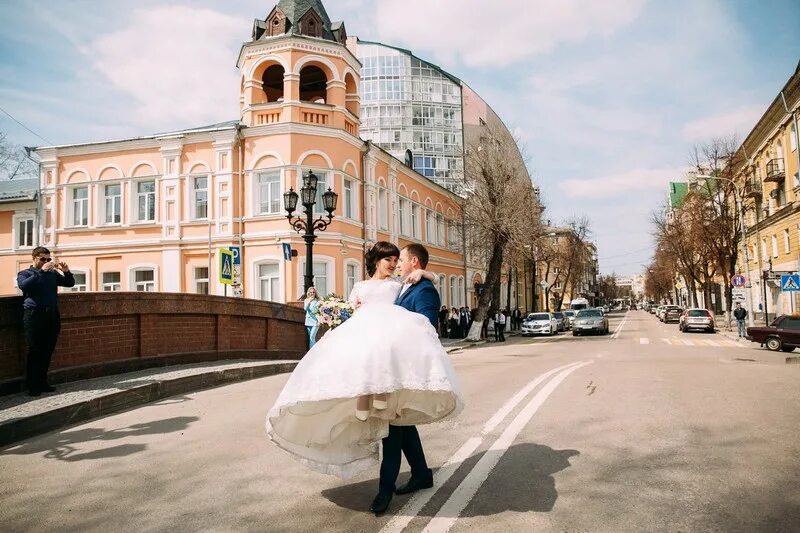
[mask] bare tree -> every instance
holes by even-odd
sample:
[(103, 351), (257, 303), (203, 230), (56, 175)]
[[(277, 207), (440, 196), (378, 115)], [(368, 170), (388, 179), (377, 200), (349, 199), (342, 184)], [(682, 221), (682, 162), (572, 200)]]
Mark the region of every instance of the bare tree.
[(465, 162), (465, 187), (466, 195), (462, 207), (469, 254), (487, 267), (484, 289), (479, 298), (476, 316), (467, 338), (471, 340), (479, 340), (482, 326), (491, 306), (500, 303), (492, 301), (500, 283), (501, 273), (506, 253), (511, 248), (518, 250), (533, 243), (536, 235), (540, 234), (539, 225), (541, 209), (531, 181), (523, 162), (519, 161), (518, 150), (515, 139), (509, 140), (508, 134), (498, 127), (486, 125), (479, 141), (467, 147)]
[(12, 143), (4, 132), (0, 132), (0, 180), (11, 179), (34, 178), (38, 176), (38, 170), (37, 166), (32, 160), (28, 158), (24, 148)]
[(581, 282), (581, 276), (586, 270), (587, 264), (590, 257), (586, 243), (590, 233), (589, 226), (589, 219), (585, 217), (575, 218), (568, 221), (567, 225), (569, 229), (566, 246), (560, 246), (562, 266), (557, 277), (563, 274), (563, 289), (554, 300), (554, 311), (560, 310), (563, 303), (564, 295), (569, 287), (571, 294), (575, 295), (575, 290)]

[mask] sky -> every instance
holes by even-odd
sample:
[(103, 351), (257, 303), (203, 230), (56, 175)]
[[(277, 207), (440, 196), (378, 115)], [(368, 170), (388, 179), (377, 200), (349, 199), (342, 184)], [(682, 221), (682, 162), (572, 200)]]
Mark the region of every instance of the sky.
[[(329, 0), (323, 2), (332, 20), (344, 20), (349, 34), (406, 48), (464, 80), (484, 98), (520, 138), (533, 176), (547, 207), (545, 217), (555, 224), (585, 214), (598, 249), (601, 273), (626, 275), (641, 272), (653, 253), (649, 216), (665, 202), (667, 182), (684, 177), (692, 145), (735, 134), (743, 140), (797, 67), (800, 55), (800, 1), (791, 0)], [(0, 0), (0, 106), (35, 134), (0, 112), (0, 128), (14, 144), (39, 146), (139, 136), (238, 118), (238, 75), (235, 64), (240, 45), (250, 38), (253, 18), (264, 18), (276, 2), (204, 0), (26, 1)]]

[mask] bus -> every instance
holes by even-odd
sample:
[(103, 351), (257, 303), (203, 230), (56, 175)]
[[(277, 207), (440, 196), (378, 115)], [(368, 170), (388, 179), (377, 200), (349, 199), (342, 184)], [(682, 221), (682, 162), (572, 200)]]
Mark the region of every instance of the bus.
[(585, 309), (589, 307), (589, 301), (585, 298), (576, 298), (571, 301), (570, 306), (570, 310), (578, 311), (579, 310)]

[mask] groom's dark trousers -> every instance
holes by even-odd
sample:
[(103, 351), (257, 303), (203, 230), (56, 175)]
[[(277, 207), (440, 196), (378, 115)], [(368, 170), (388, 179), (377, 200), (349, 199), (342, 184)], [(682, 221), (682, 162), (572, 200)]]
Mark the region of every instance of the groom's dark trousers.
[[(412, 478), (422, 480), (428, 480), (432, 478), (432, 472), (427, 465), (418, 432), (415, 426), (397, 426), (389, 425), (389, 435), (383, 439), (383, 457), (380, 470), (379, 492), (384, 493), (393, 493), (401, 464), (401, 455), (405, 455), (406, 459), (410, 465)], [(415, 285), (412, 285), (399, 295), (395, 303), (411, 311), (422, 314), (428, 318), (432, 326), (436, 329), (440, 304), (439, 295), (431, 281), (424, 279)]]

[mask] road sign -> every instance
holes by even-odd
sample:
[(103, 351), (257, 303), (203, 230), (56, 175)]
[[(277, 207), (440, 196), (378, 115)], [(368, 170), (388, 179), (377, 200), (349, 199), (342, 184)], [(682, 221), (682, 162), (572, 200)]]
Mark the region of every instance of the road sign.
[(241, 261), (240, 248), (239, 246), (228, 246), (229, 250), (233, 253), (233, 265), (241, 265)]
[(800, 274), (785, 274), (781, 276), (781, 290), (785, 292), (800, 292)]
[(732, 300), (735, 301), (742, 301), (742, 302), (746, 300), (746, 289), (744, 288), (733, 288), (732, 291)]
[(282, 243), (283, 255), (285, 260), (287, 261), (291, 261), (291, 245), (288, 243)]
[(546, 280), (542, 280), (539, 284), (543, 290), (546, 290), (549, 285), (547, 281)]
[(745, 276), (741, 275), (736, 275), (731, 279), (731, 283), (733, 287), (745, 287), (746, 283), (746, 279)]
[(223, 248), (219, 250), (219, 282), (223, 284), (229, 285), (233, 283), (233, 252), (227, 249)]

